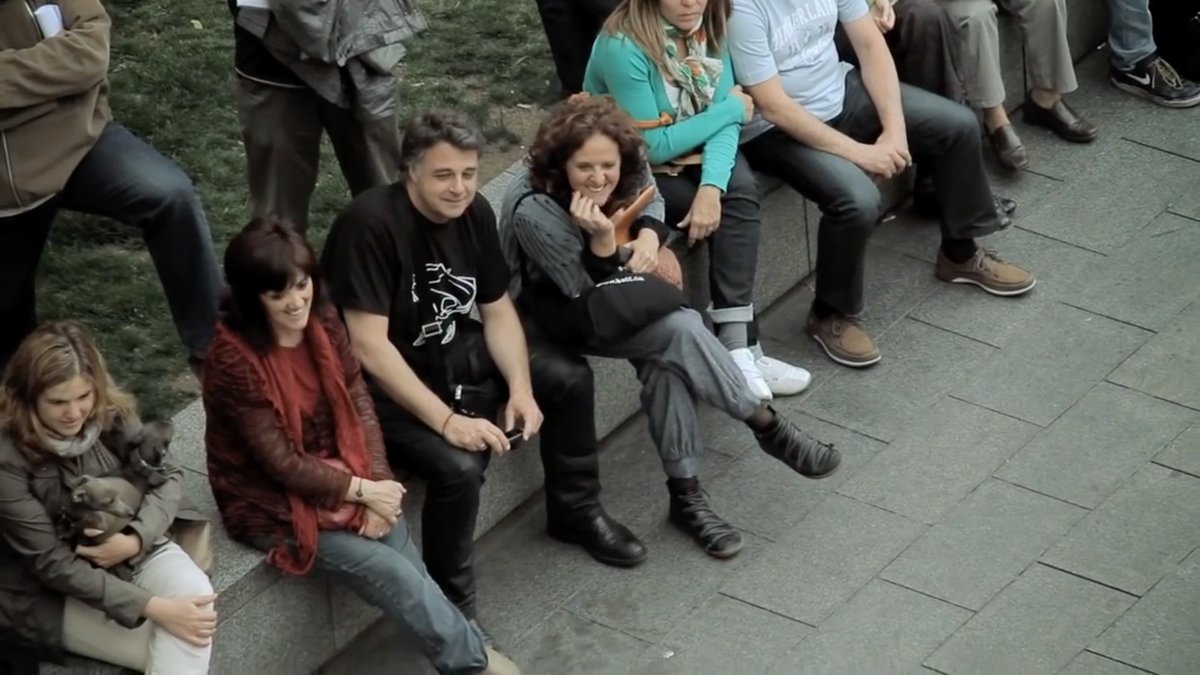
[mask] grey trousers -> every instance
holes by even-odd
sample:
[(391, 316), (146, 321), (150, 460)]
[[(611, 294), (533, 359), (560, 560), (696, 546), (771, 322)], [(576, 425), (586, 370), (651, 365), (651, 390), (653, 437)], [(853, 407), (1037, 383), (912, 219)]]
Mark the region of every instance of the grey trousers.
[(698, 477), (704, 443), (697, 413), (697, 402), (707, 403), (740, 421), (748, 419), (760, 403), (750, 391), (745, 378), (721, 343), (706, 327), (699, 313), (692, 309), (681, 308), (622, 341), (588, 352), (597, 356), (628, 359), (635, 367), (642, 386), (641, 396), (642, 406), (648, 417), (649, 431), (659, 451), (666, 474), (673, 479)]
[(1000, 49), (997, 21), (997, 6), (1017, 16), (1022, 34), (1029, 82), (1032, 87), (1067, 93), (1078, 88), (1067, 37), (1067, 13), (1065, 0), (939, 0), (960, 26), (960, 68), (968, 100), (979, 108), (991, 108), (1001, 105), (1006, 96), (1001, 76)]
[(340, 108), (322, 99), (311, 89), (273, 86), (243, 77), (237, 77), (237, 107), (247, 164), (252, 216), (274, 214), (289, 219), (303, 230), (307, 227), (309, 204), (318, 175), (322, 134), (328, 133), (343, 175), (353, 196), (374, 186), (395, 182), (398, 177), (400, 136), (395, 119), (364, 122), (356, 118), (352, 111)]

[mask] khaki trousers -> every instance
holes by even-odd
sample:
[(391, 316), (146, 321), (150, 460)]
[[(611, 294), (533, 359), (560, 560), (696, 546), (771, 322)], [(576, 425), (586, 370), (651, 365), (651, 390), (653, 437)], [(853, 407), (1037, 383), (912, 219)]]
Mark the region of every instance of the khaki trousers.
[(356, 118), (353, 111), (337, 107), (321, 98), (308, 87), (285, 87), (266, 84), (243, 77), (237, 77), (237, 108), (246, 157), (252, 216), (274, 214), (289, 219), (303, 230), (307, 227), (309, 204), (318, 176), (322, 133), (328, 134), (343, 175), (353, 196), (374, 186), (395, 182), (398, 177), (400, 137), (395, 118), (366, 122)]
[(960, 25), (960, 69), (969, 103), (981, 108), (991, 108), (1002, 104), (1006, 96), (1001, 76), (1000, 49), (997, 22), (997, 5), (1018, 18), (1022, 34), (1030, 86), (1065, 93), (1076, 90), (1077, 83), (1067, 37), (1067, 12), (1064, 0), (939, 0), (947, 11)]
[[(111, 620), (101, 611), (73, 598), (67, 598), (63, 618), (63, 644), (67, 651), (86, 657), (110, 663), (151, 675), (207, 675), (212, 647), (194, 647), (147, 620), (135, 629), (128, 629)], [(159, 597), (187, 597), (208, 595), (213, 592), (210, 580), (181, 548), (172, 542), (162, 545), (136, 568), (133, 583)]]

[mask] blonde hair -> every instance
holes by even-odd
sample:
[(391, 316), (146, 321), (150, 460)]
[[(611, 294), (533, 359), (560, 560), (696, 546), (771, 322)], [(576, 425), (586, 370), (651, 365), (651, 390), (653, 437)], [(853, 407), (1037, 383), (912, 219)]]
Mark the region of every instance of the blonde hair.
[[(664, 20), (659, 5), (661, 0), (623, 0), (604, 23), (603, 30), (612, 36), (623, 34), (638, 46), (665, 77), (675, 77), (667, 67), (665, 46), (666, 38), (662, 25)], [(706, 36), (709, 56), (716, 56), (722, 50), (728, 21), (731, 13), (731, 0), (708, 0), (703, 15), (703, 26)]]
[(137, 416), (135, 398), (121, 389), (112, 381), (103, 357), (85, 329), (77, 323), (64, 321), (44, 324), (23, 340), (7, 365), (0, 388), (0, 428), (7, 432), (27, 458), (36, 463), (48, 457), (44, 449), (47, 445), (47, 431), (37, 416), (37, 401), (46, 390), (82, 376), (94, 387), (94, 404), (88, 420), (97, 422), (102, 430), (107, 430), (117, 416), (131, 420)]

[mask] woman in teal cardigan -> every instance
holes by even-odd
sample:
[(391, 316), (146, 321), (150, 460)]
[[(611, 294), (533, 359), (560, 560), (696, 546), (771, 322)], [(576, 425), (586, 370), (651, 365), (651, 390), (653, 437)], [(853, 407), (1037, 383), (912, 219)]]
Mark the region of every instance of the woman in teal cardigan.
[(753, 392), (763, 400), (801, 392), (812, 379), (806, 370), (763, 355), (757, 339), (753, 300), (760, 227), (759, 195), (754, 175), (738, 150), (740, 127), (754, 113), (751, 99), (733, 84), (733, 69), (724, 43), (730, 0), (624, 0), (609, 18), (594, 45), (584, 79), (585, 92), (611, 95), (636, 121), (643, 134), (658, 188), (666, 203), (667, 223), (686, 231), (691, 246), (708, 239), (711, 304), (709, 312), (719, 338), (747, 378)]

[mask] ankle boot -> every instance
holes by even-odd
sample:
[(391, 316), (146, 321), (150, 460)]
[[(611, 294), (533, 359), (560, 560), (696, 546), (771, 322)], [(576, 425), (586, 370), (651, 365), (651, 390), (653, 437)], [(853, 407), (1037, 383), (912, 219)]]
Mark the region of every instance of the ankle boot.
[(485, 647), (485, 651), (488, 661), (487, 665), (481, 673), (481, 675), (521, 675), (521, 671), (512, 660), (490, 647)]
[(820, 442), (799, 429), (788, 419), (780, 415), (772, 407), (771, 412), (775, 414), (775, 422), (763, 432), (755, 432), (755, 436), (761, 449), (803, 476), (814, 479), (824, 478), (832, 474), (841, 463), (841, 454), (833, 445)]
[(708, 554), (718, 558), (728, 558), (737, 554), (743, 547), (744, 542), (740, 532), (713, 511), (708, 502), (707, 496), (700, 488), (697, 479), (672, 479), (667, 482), (670, 493), (669, 521), (676, 527), (696, 540)]

